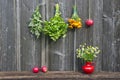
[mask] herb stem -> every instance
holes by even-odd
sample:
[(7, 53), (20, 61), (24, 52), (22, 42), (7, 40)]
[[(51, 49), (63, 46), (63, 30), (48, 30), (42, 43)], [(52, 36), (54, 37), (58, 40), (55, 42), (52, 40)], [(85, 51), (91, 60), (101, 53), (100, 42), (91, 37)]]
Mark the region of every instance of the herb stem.
[(55, 8), (56, 8), (55, 16), (59, 16), (60, 15), (59, 4), (56, 4)]

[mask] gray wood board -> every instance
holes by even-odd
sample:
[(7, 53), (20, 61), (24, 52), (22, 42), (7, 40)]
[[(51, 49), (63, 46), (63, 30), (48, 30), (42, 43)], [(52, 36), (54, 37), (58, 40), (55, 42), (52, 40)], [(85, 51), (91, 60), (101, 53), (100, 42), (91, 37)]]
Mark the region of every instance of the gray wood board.
[(85, 24), (85, 20), (88, 19), (89, 11), (88, 0), (76, 0), (77, 4), (77, 8), (78, 14), (82, 20), (83, 27), (80, 29), (73, 30), (69, 28), (65, 38), (61, 38), (57, 41), (55, 42), (53, 41), (48, 37), (43, 34), (41, 36), (38, 40), (36, 37), (30, 33), (28, 26), (31, 17), (33, 12), (38, 4), (40, 4), (40, 11), (44, 20), (48, 20), (53, 16), (55, 12), (55, 8), (54, 7), (56, 3), (60, 3), (60, 9), (62, 16), (67, 23), (67, 19), (71, 17), (72, 13), (72, 8), (75, 2), (75, 0), (26, 0), (0, 0), (0, 56), (0, 71), (24, 71), (29, 70), (29, 71), (35, 66), (39, 66), (46, 65), (49, 69), (53, 71), (58, 70), (67, 71), (72, 70), (81, 71), (81, 66), (85, 63), (79, 59), (75, 58), (74, 56), (76, 48), (78, 48), (80, 44), (86, 43), (89, 45), (98, 46), (101, 50), (101, 54), (99, 54), (97, 58), (94, 60), (96, 68), (96, 71), (120, 71), (120, 26), (120, 1), (118, 0), (90, 0), (90, 13), (91, 17), (94, 21), (94, 25), (93, 26), (88, 28)]

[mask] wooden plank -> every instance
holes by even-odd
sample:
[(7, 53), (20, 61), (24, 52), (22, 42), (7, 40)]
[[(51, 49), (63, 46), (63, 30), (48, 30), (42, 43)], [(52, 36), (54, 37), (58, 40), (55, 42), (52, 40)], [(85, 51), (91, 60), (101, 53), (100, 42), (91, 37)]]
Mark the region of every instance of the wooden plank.
[[(53, 16), (53, 14), (52, 12), (51, 14), (52, 10), (54, 10), (54, 6), (53, 2), (49, 0), (50, 1), (46, 0), (45, 4), (46, 2), (46, 15), (45, 19), (48, 20)], [(50, 61), (51, 57), (50, 59), (51, 55), (49, 45), (49, 37), (46, 37), (46, 43), (45, 41), (46, 45), (46, 54), (48, 55), (45, 55), (49, 57), (47, 57), (48, 59), (48, 63), (47, 61), (48, 64), (46, 65), (50, 66), (48, 67), (50, 71), (51, 69), (51, 59)], [(51, 5), (52, 3), (52, 7)], [(46, 64), (46, 62), (44, 63)], [(53, 68), (54, 68), (54, 67), (53, 66)]]
[(70, 71), (61, 71), (63, 72), (59, 71), (53, 71), (55, 72), (40, 73), (36, 74), (29, 72), (0, 72), (0, 80), (41, 80), (39, 79), (46, 80), (91, 80), (89, 79), (96, 80), (119, 80), (120, 78), (120, 73), (118, 72), (104, 72), (94, 73), (90, 75), (87, 75), (82, 73)]
[(41, 45), (40, 40), (35, 38), (35, 36), (30, 33), (28, 26), (30, 19), (30, 18), (32, 15), (32, 14), (36, 7), (39, 2), (38, 0), (37, 1), (29, 0), (21, 0), (20, 3), (21, 6), (20, 7), (21, 13), (20, 11), (20, 16), (21, 32), (21, 70), (30, 70), (35, 66), (40, 66), (40, 55), (41, 47), (40, 47)]
[[(73, 56), (72, 58), (73, 52), (73, 35), (72, 33), (74, 32), (68, 32), (67, 35), (69, 37), (59, 39), (58, 41), (54, 42), (51, 40), (48, 41), (48, 45), (49, 51), (48, 49), (49, 55), (49, 70), (73, 70), (73, 64), (72, 60), (73, 62)], [(49, 5), (47, 10), (49, 10), (49, 18), (53, 16), (54, 14), (54, 7), (56, 3), (59, 3), (60, 5), (60, 7), (62, 15), (63, 18), (66, 19), (71, 16), (71, 11), (73, 2), (72, 0), (68, 0), (70, 1), (68, 2), (64, 0), (59, 1), (59, 2), (56, 0), (55, 1), (49, 0), (47, 5)]]
[[(102, 0), (90, 0), (90, 2), (88, 0), (84, 1), (86, 0), (77, 2), (78, 3), (82, 6), (79, 8), (78, 7), (80, 14), (81, 19), (82, 17), (83, 24), (83, 28), (81, 30), (77, 30), (77, 35), (76, 48), (79, 47), (80, 44), (87, 43), (87, 45), (91, 45), (96, 46), (96, 45), (100, 47), (101, 50), (102, 46), (102, 16), (103, 6), (102, 8), (103, 3)], [(101, 61), (102, 61), (101, 59), (102, 55), (100, 54), (95, 62), (96, 66), (96, 71), (101, 71), (101, 67), (100, 64), (101, 66)], [(89, 14), (90, 14), (90, 18), (94, 20), (94, 25), (90, 27), (87, 27), (85, 24), (85, 20), (89, 18)], [(78, 70), (81, 70), (81, 65), (82, 67), (83, 63), (82, 61), (78, 59), (77, 64), (78, 64), (77, 68), (78, 66)], [(90, 8), (90, 13), (89, 11)], [(89, 5), (90, 4), (90, 7)]]
[[(89, 15), (88, 8), (89, 8), (88, 4), (88, 0), (76, 0), (77, 2), (77, 7), (78, 13), (82, 20), (83, 26), (83, 28), (78, 30), (72, 30), (68, 29), (68, 32), (66, 38), (62, 38), (60, 39), (56, 42), (51, 41), (50, 39), (43, 34), (42, 35), (40, 39), (36, 39), (30, 32), (28, 28), (28, 23), (32, 14), (36, 7), (39, 3), (43, 5), (40, 6), (40, 11), (42, 14), (43, 19), (50, 20), (48, 19), (54, 15), (54, 9), (55, 3), (59, 3), (62, 15), (62, 16), (67, 23), (67, 19), (71, 17), (72, 11), (72, 5), (73, 7), (75, 1), (73, 0), (65, 1), (67, 0), (35, 0), (37, 1), (31, 0), (0, 0), (0, 56), (0, 71), (13, 71), (17, 70), (22, 71), (28, 70), (30, 71), (32, 67), (36, 66), (47, 65), (50, 71), (51, 70), (72, 70), (77, 69), (75, 70), (81, 71), (81, 66), (83, 65), (83, 61), (77, 59), (77, 61), (74, 59), (75, 49), (79, 47), (79, 45), (83, 43), (87, 43), (89, 45), (99, 46), (101, 50), (101, 53), (95, 61), (96, 65), (96, 71), (120, 71), (120, 58), (119, 60), (120, 54), (120, 32), (119, 34), (120, 27), (119, 29), (120, 23), (120, 5), (119, 7), (120, 1), (118, 0), (90, 0), (90, 2), (91, 14), (90, 12), (91, 18), (95, 21), (94, 26), (87, 28), (85, 24), (85, 20), (88, 19), (88, 13)], [(74, 66), (74, 60), (76, 65)], [(105, 5), (108, 4), (110, 5)]]
[[(82, 20), (82, 28), (81, 29), (77, 29), (76, 32), (76, 48), (78, 48), (80, 44), (85, 44), (83, 43), (91, 44), (92, 39), (91, 35), (92, 37), (92, 28), (87, 28), (85, 24), (85, 20), (88, 19), (88, 0), (77, 0), (77, 5), (78, 13), (80, 17)], [(77, 64), (76, 69), (76, 70), (81, 71), (81, 66), (83, 65), (83, 61), (82, 61), (79, 59), (77, 59), (76, 66)]]
[(21, 45), (20, 42), (20, 30), (21, 32), (20, 27), (20, 7), (19, 3), (20, 5), (19, 0), (13, 0), (14, 6), (14, 17), (15, 31), (15, 46), (16, 60), (16, 64), (17, 68), (16, 66), (17, 70), (17, 71), (21, 71), (21, 59), (20, 46)]
[(0, 40), (1, 44), (0, 62), (1, 60), (0, 65), (1, 65), (0, 67), (1, 71), (12, 71), (16, 70), (16, 63), (15, 59), (16, 61), (15, 50), (15, 31), (14, 16), (14, 7), (13, 0), (12, 1), (6, 0), (1, 0), (0, 2), (1, 12), (0, 10), (1, 14), (1, 18), (0, 16), (1, 20), (0, 18), (1, 22), (1, 36)]
[[(64, 67), (63, 65), (64, 69), (62, 70), (67, 71), (75, 70), (74, 69), (74, 33), (73, 35), (74, 31), (70, 29), (69, 28), (65, 39), (63, 41), (62, 39), (62, 44), (64, 44), (60, 47), (62, 47), (62, 54), (63, 52), (65, 56), (64, 57), (64, 65), (63, 63)], [(74, 4), (74, 1), (73, 0), (69, 0), (69, 2), (65, 0), (61, 0), (60, 2), (59, 0), (60, 7), (61, 5), (61, 10), (62, 16), (67, 23), (67, 20), (71, 17), (72, 13), (72, 9)], [(58, 43), (61, 44), (61, 42)]]
[(120, 57), (119, 59), (120, 55), (120, 4), (119, 6), (120, 2), (119, 0), (115, 0), (117, 1), (114, 1), (114, 24), (115, 30), (114, 28), (115, 32), (114, 30), (114, 36), (115, 40), (113, 42), (115, 47), (116, 61), (116, 65), (114, 65), (115, 67), (115, 71), (119, 71), (120, 73)]
[[(63, 46), (63, 40), (66, 40), (64, 39), (59, 39), (58, 41), (54, 42), (51, 40), (50, 39), (48, 43), (49, 47), (49, 70), (64, 70), (64, 62), (65, 54), (62, 49), (63, 49), (64, 44)], [(47, 1), (49, 2), (49, 8), (48, 6), (49, 10), (48, 8), (49, 12), (49, 18), (53, 17), (55, 9), (56, 8), (54, 8), (56, 3), (58, 3), (58, 1), (56, 0), (54, 1), (52, 0)]]
[[(0, 52), (3, 52), (2, 51), (2, 12), (1, 14), (2, 10), (2, 6), (1, 8), (2, 2), (0, 0)], [(2, 65), (2, 58), (0, 55), (0, 65)], [(3, 67), (0, 67), (0, 71), (2, 68)], [(1, 55), (1, 53), (0, 54)]]
[[(46, 42), (47, 43), (45, 35), (42, 33), (41, 38), (41, 59), (40, 57), (41, 61), (40, 59), (41, 63), (41, 66), (45, 66), (43, 65), (48, 66), (48, 56), (47, 52), (48, 54), (47, 49), (46, 44), (47, 46)], [(42, 16), (43, 22), (46, 18), (46, 13), (47, 15), (46, 10), (46, 5), (47, 7), (46, 2), (45, 0), (39, 0), (40, 6), (40, 11)]]
[(103, 18), (102, 20), (103, 14), (103, 0), (92, 0), (91, 4), (92, 2), (91, 6), (92, 10), (91, 8), (91, 15), (94, 21), (94, 25), (93, 27), (92, 25), (93, 29), (92, 33), (93, 31), (93, 37), (92, 35), (93, 39), (92, 41), (93, 45), (94, 46), (98, 46), (99, 47), (101, 51), (97, 58), (96, 57), (95, 63), (96, 71), (101, 71), (102, 69), (102, 54), (105, 54), (103, 53), (102, 52), (102, 42), (103, 34), (102, 33), (103, 29), (102, 31), (103, 27)]
[[(114, 2), (117, 2), (113, 0), (109, 1), (110, 0), (103, 0), (104, 4), (103, 5), (104, 9), (103, 10), (103, 18), (104, 16), (103, 21), (104, 21), (103, 26), (104, 26), (103, 29), (103, 35), (104, 33), (103, 38), (103, 45), (102, 43), (103, 47), (102, 45), (103, 54), (102, 59), (103, 57), (103, 64), (102, 62), (103, 66), (102, 64), (103, 70), (108, 71), (115, 71), (117, 63), (116, 65), (117, 55), (117, 54), (115, 50), (115, 44), (114, 46), (115, 37), (114, 39), (115, 33), (115, 26), (116, 28), (115, 24), (115, 20), (114, 15), (115, 11), (115, 7), (117, 7)], [(110, 5), (106, 5), (106, 3), (108, 4)]]

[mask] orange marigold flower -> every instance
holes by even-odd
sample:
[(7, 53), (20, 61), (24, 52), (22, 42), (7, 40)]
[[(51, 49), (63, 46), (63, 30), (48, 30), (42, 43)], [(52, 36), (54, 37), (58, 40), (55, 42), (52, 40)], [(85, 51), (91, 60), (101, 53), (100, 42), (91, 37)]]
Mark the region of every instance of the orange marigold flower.
[(82, 26), (81, 20), (68, 19), (69, 24), (69, 28), (73, 29), (74, 28), (81, 28)]
[(73, 19), (68, 19), (68, 22), (71, 23), (75, 22), (75, 20)]
[(72, 29), (73, 29), (73, 26), (69, 25), (71, 26), (67, 26)]
[(77, 27), (79, 25), (78, 22), (74, 22), (73, 25), (75, 27)]
[(77, 27), (77, 28), (81, 28), (83, 26), (80, 25), (78, 26)]

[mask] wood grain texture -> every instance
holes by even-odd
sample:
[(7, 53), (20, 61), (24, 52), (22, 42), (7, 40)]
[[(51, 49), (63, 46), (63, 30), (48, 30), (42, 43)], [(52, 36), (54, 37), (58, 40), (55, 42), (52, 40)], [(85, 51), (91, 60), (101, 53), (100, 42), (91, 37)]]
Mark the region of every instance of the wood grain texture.
[(21, 0), (20, 3), (21, 7), (20, 5), (21, 9), (20, 17), (21, 19), (20, 18), (21, 30), (21, 70), (30, 70), (35, 66), (40, 66), (40, 49), (41, 51), (40, 44), (41, 44), (39, 39), (37, 39), (34, 37), (35, 36), (31, 34), (28, 28), (28, 26), (31, 16), (37, 5), (39, 3), (38, 0), (35, 1), (31, 0)]
[(103, 14), (103, 0), (93, 0), (92, 5), (91, 3), (92, 9), (91, 8), (92, 14), (91, 12), (94, 21), (93, 32), (92, 30), (93, 36), (93, 43), (92, 41), (93, 45), (94, 46), (95, 46), (99, 47), (101, 51), (97, 58), (95, 59), (96, 71), (101, 71), (102, 69), (102, 61), (101, 57), (102, 59), (102, 54), (105, 54), (103, 53), (102, 52), (102, 48), (103, 44), (102, 46), (103, 31), (104, 27), (103, 29), (103, 23), (102, 25), (103, 21), (103, 18), (102, 20)]
[(0, 8), (0, 14), (1, 12), (0, 18), (1, 22), (0, 26), (1, 24), (0, 28), (1, 26), (1, 32), (0, 30), (1, 35), (0, 42), (1, 44), (0, 49), (1, 47), (0, 56), (1, 54), (0, 59), (0, 70), (3, 71), (10, 71), (14, 70), (12, 71), (16, 70), (16, 58), (15, 53), (16, 55), (15, 50), (15, 31), (14, 16), (14, 7), (13, 0), (12, 1), (6, 0), (0, 0), (0, 5), (1, 3)]
[(41, 80), (39, 79), (46, 80), (119, 80), (120, 78), (120, 72), (102, 72), (94, 73), (90, 75), (87, 75), (82, 73), (71, 71), (52, 71), (45, 73), (40, 73), (36, 74), (29, 72), (21, 71), (23, 72), (16, 71), (18, 72), (14, 72), (10, 71), (12, 72), (0, 72), (0, 80)]
[[(116, 37), (116, 32), (117, 34), (116, 30), (119, 30), (118, 26), (120, 21), (119, 22), (118, 18), (120, 15), (120, 14), (116, 14), (119, 12), (120, 6), (118, 5), (119, 1), (117, 1), (111, 0), (113, 1), (105, 0), (107, 1), (102, 1), (104, 2), (103, 7), (104, 7), (103, 12), (104, 12), (103, 17), (103, 28), (104, 26), (103, 31), (103, 35), (104, 33), (103, 38), (103, 48), (102, 46), (103, 50), (103, 62), (102, 64), (103, 70), (110, 71), (118, 71), (116, 67), (120, 66), (119, 65), (119, 63), (117, 63), (119, 59), (118, 57), (119, 53), (119, 51), (120, 47), (118, 50), (118, 47), (119, 43), (116, 44), (116, 42), (120, 42), (116, 40), (119, 40), (119, 36), (117, 35)], [(108, 3), (109, 5), (108, 7), (105, 3)], [(117, 26), (116, 24), (117, 22)]]
[[(76, 32), (76, 43), (75, 41), (76, 46), (73, 46), (77, 48), (78, 48), (80, 44), (88, 43), (87, 44), (89, 43), (90, 44), (92, 43), (88, 41), (90, 41), (90, 39), (88, 39), (93, 37), (91, 37), (92, 35), (92, 34), (88, 32), (91, 32), (92, 29), (91, 28), (87, 28), (85, 24), (85, 20), (88, 19), (88, 0), (77, 0), (77, 8), (79, 16), (82, 20), (82, 28), (81, 29), (77, 29)], [(83, 63), (84, 62), (79, 59), (77, 59), (76, 69), (79, 71), (81, 71), (81, 68), (83, 64)], [(91, 35), (90, 37), (87, 35)]]
[(98, 58), (95, 59), (96, 71), (120, 71), (120, 17), (120, 1), (118, 0), (90, 0), (90, 13), (91, 19), (95, 20), (94, 21), (94, 25), (93, 26), (88, 28), (85, 24), (85, 20), (88, 19), (89, 11), (89, 1), (87, 0), (76, 0), (78, 14), (82, 20), (83, 25), (81, 29), (78, 29), (74, 30), (68, 29), (68, 31), (65, 38), (61, 38), (57, 41), (56, 42), (52, 41), (49, 37), (43, 34), (42, 33), (40, 38), (36, 40), (36, 37), (30, 33), (28, 26), (31, 16), (35, 9), (38, 4), (40, 5), (40, 13), (42, 14), (43, 20), (48, 20), (53, 16), (55, 12), (55, 8), (54, 7), (56, 3), (60, 3), (60, 9), (62, 16), (66, 22), (67, 24), (67, 19), (71, 17), (72, 13), (72, 6), (74, 5), (75, 1), (75, 0), (22, 0), (0, 0), (0, 71), (29, 71), (35, 66), (39, 66), (45, 65), (47, 66), (49, 70), (56, 71), (73, 71), (73, 70), (77, 71), (81, 71), (81, 66), (85, 63), (75, 57), (74, 58), (76, 48), (78, 48), (80, 44), (86, 43), (89, 45), (98, 46), (101, 50), (101, 54), (98, 55)]
[[(61, 71), (66, 70), (73, 70), (73, 56), (72, 58), (73, 52), (73, 48), (74, 50), (73, 43), (73, 39), (74, 41), (73, 36), (73, 31), (72, 33), (71, 31), (67, 33), (67, 36), (69, 37), (62, 38), (61, 37), (58, 41), (54, 42), (51, 40), (50, 39), (48, 44), (49, 48), (49, 69), (52, 70), (63, 70)], [(72, 6), (71, 6), (73, 2), (72, 0), (69, 0), (69, 2), (63, 1), (65, 0), (60, 0), (59, 2), (56, 0), (55, 1), (49, 0), (49, 17), (53, 17), (54, 13), (54, 7), (56, 3), (59, 3), (61, 7), (60, 6), (61, 13), (63, 18), (66, 19), (70, 17), (71, 16), (71, 12)]]
[(114, 24), (115, 28), (115, 32), (114, 35), (115, 41), (114, 42), (115, 48), (116, 60), (116, 64), (115, 71), (120, 71), (120, 57), (119, 59), (120, 55), (120, 4), (119, 6), (120, 2), (120, 1), (116, 0), (118, 1), (114, 1), (114, 6), (115, 4), (114, 8), (115, 6), (114, 20), (115, 18), (114, 22), (115, 26)]
[[(103, 15), (104, 19), (103, 17), (104, 22), (103, 23), (104, 27), (103, 32), (104, 36), (103, 34), (103, 46), (104, 44), (103, 49), (103, 70), (112, 70), (112, 66), (110, 66), (114, 64), (111, 64), (111, 61), (113, 57), (111, 54), (114, 54), (112, 53), (113, 49), (112, 46), (113, 48), (112, 42), (114, 39), (113, 24), (114, 24), (112, 18), (112, 11), (113, 13), (112, 8), (113, 10), (112, 4), (115, 4), (111, 2), (113, 1), (110, 1), (106, 0), (106, 2), (105, 0), (103, 5), (105, 5), (102, 7), (107, 7), (103, 9), (104, 11)], [(107, 3), (112, 7), (107, 6), (105, 3)], [(114, 62), (113, 60), (112, 62)]]

